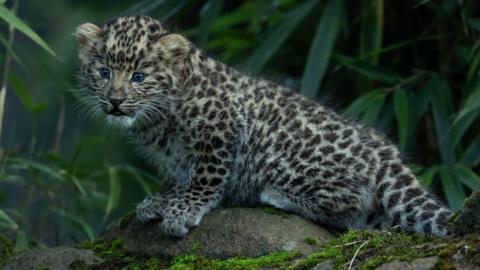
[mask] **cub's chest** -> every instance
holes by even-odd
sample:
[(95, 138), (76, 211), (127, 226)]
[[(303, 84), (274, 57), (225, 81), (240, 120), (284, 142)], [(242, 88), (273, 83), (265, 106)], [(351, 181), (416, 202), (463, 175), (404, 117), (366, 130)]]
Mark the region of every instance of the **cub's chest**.
[(141, 150), (145, 155), (158, 169), (161, 175), (168, 176), (178, 181), (188, 181), (191, 175), (193, 164), (193, 151), (179, 136), (173, 135), (153, 143), (141, 146)]

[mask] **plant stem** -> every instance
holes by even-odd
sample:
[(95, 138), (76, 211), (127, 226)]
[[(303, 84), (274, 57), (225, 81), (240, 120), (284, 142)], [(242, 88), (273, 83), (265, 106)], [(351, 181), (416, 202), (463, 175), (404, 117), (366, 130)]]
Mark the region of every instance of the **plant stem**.
[[(10, 68), (11, 54), (7, 47), (5, 51), (5, 59), (3, 67), (3, 71), (0, 92), (0, 143), (1, 141), (2, 131), (5, 106), (6, 95), (8, 80), (8, 76)], [(9, 33), (7, 42), (12, 49), (14, 40), (15, 33), (15, 29), (13, 25), (10, 25), (8, 31)], [(12, 11), (15, 15), (18, 7), (18, 0), (14, 0), (12, 6)], [(0, 144), (0, 157), (4, 156), (3, 155), (3, 150)]]

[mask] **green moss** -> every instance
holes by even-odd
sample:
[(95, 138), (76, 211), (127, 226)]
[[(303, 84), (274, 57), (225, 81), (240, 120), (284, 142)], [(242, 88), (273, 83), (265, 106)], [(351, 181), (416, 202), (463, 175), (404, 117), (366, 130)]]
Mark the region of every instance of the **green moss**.
[(136, 216), (135, 212), (130, 212), (126, 214), (122, 217), (122, 218), (118, 224), (120, 229), (125, 229), (135, 217)]
[(157, 258), (149, 258), (145, 263), (146, 269), (149, 270), (154, 270), (161, 269), (163, 265), (164, 262), (161, 260)]
[(451, 263), (446, 260), (440, 260), (435, 264), (434, 269), (439, 270), (451, 270), (456, 269)]
[(277, 208), (271, 207), (265, 207), (264, 209), (263, 207), (263, 212), (267, 214), (274, 215), (283, 216), (281, 217), (288, 218), (288, 214), (281, 210)]
[(115, 239), (111, 241), (96, 240), (92, 242), (88, 241), (81, 244), (77, 245), (77, 248), (84, 249), (88, 249), (94, 251), (96, 255), (102, 258), (107, 260), (112, 259), (120, 259), (126, 256), (122, 249), (123, 245), (123, 239)]
[(333, 260), (336, 269), (343, 269), (356, 254), (356, 258), (361, 260), (355, 264), (357, 269), (373, 269), (383, 263), (395, 260), (408, 261), (420, 257), (429, 256), (431, 252), (422, 248), (421, 245), (433, 240), (427, 237), (415, 235), (410, 235), (402, 233), (368, 231), (350, 231), (337, 238), (332, 240), (324, 246), (321, 252), (314, 253), (301, 259), (287, 269), (307, 269), (325, 260)]
[(9, 239), (4, 236), (0, 234), (0, 266), (1, 266), (6, 262), (9, 257), (13, 255), (13, 245)]
[(309, 237), (305, 239), (305, 242), (310, 245), (315, 246), (317, 243), (315, 239)]
[(87, 270), (88, 268), (84, 261), (78, 260), (77, 260), (73, 262), (69, 265), (69, 270)]
[(224, 260), (207, 259), (194, 255), (190, 254), (178, 256), (174, 259), (169, 269), (172, 270), (184, 270), (195, 269), (216, 270), (239, 269), (237, 270), (246, 269), (258, 269), (264, 267), (278, 267), (283, 264), (291, 261), (299, 257), (299, 252), (282, 252), (280, 253), (275, 253), (257, 258), (232, 258)]
[[(164, 269), (168, 266), (168, 262), (154, 257), (132, 256), (123, 250), (123, 239), (115, 239), (111, 241), (99, 240), (92, 242), (88, 241), (78, 245), (77, 248), (93, 250), (96, 255), (105, 260), (101, 264), (95, 265), (94, 269), (110, 269), (133, 270), (149, 270)], [(84, 268), (73, 268), (70, 266), (71, 269), (79, 270), (88, 269), (88, 267)], [(75, 265), (75, 267), (81, 267), (80, 263), (79, 265)]]

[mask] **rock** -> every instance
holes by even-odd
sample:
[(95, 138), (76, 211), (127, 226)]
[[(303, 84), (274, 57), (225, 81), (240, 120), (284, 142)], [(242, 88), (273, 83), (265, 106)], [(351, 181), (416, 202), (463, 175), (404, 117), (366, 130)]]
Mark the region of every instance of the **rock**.
[(106, 240), (111, 240), (117, 238), (123, 239), (123, 247), (126, 252), (138, 255), (156, 256), (169, 258), (184, 253), (191, 253), (209, 258), (228, 258), (237, 256), (256, 257), (276, 252), (296, 250), (303, 254), (308, 254), (317, 250), (319, 245), (332, 238), (331, 234), (320, 226), (295, 215), (283, 213), (279, 214), (272, 214), (258, 208), (225, 208), (216, 210), (205, 216), (199, 226), (191, 230), (189, 234), (183, 238), (169, 238), (163, 234), (158, 221), (145, 224), (140, 223), (133, 218), (122, 221), (108, 229), (102, 237)]
[(464, 207), (456, 213), (449, 227), (450, 232), (455, 235), (465, 235), (471, 233), (480, 233), (480, 189), (472, 193), (470, 197), (465, 200)]
[(94, 255), (93, 251), (88, 250), (84, 250), (68, 247), (53, 247), (55, 248), (39, 249), (33, 249), (10, 258), (4, 266), (3, 270), (35, 270), (45, 268), (43, 269), (56, 270), (62, 270), (69, 269), (71, 264), (83, 265), (87, 266), (101, 263), (103, 260)]
[(435, 256), (431, 257), (416, 259), (409, 262), (405, 262), (395, 261), (383, 264), (375, 269), (378, 270), (431, 270), (435, 269), (435, 265), (439, 262), (439, 257)]
[(334, 269), (334, 264), (332, 260), (328, 260), (319, 263), (310, 270), (330, 270)]

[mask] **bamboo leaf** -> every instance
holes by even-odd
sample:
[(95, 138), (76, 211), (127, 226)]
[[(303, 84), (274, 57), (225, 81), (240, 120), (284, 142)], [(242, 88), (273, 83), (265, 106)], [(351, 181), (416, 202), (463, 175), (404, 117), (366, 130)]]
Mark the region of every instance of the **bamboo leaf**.
[(443, 93), (449, 91), (444, 85), (440, 78), (439, 79), (437, 75), (433, 76), (431, 82), (427, 86), (431, 88), (429, 92), (432, 93), (430, 101), (433, 114), (434, 121), (437, 140), (438, 149), (440, 150), (440, 155), (443, 163), (452, 165), (455, 162), (451, 140), (449, 133), (450, 129), (450, 123), (448, 117), (448, 111), (451, 100), (446, 102), (445, 96), (439, 96)]
[(464, 153), (461, 160), (465, 163), (473, 167), (477, 166), (480, 162), (480, 135), (475, 138), (471, 144)]
[(450, 207), (454, 209), (460, 209), (463, 205), (464, 200), (466, 196), (465, 192), (460, 182), (456, 181), (452, 175), (449, 169), (445, 167), (442, 167), (439, 173), (444, 193)]
[(379, 90), (375, 90), (357, 99), (344, 111), (344, 115), (347, 117), (351, 117), (358, 118), (368, 109), (371, 104), (380, 99), (384, 99), (386, 94), (385, 92)]
[(454, 122), (455, 123), (456, 123), (473, 111), (479, 109), (480, 109), (480, 80), (478, 80), (473, 90), (470, 95), (471, 96), (468, 96), (465, 103), (460, 110), (459, 114), (456, 118)]
[(67, 212), (60, 209), (53, 209), (63, 217), (71, 224), (80, 229), (88, 239), (88, 240), (92, 241), (95, 239), (95, 235), (93, 230), (91, 226), (83, 220), (79, 218), (74, 215), (70, 214)]
[(438, 170), (439, 169), (435, 166), (428, 169), (423, 173), (419, 176), (420, 182), (422, 186), (426, 188), (430, 188), (432, 184), (434, 178)]
[(32, 113), (37, 113), (41, 112), (45, 109), (46, 105), (47, 104), (35, 104), (34, 99), (26, 88), (21, 80), (12, 72), (10, 72), (8, 78), (12, 86), (12, 89), (15, 94), (25, 108)]
[(211, 0), (206, 2), (201, 11), (200, 10), (201, 20), (199, 27), (198, 26), (197, 47), (204, 48), (216, 19), (220, 13), (224, 2), (223, 0)]
[(27, 237), (25, 232), (23, 231), (18, 231), (16, 235), (15, 243), (14, 248), (14, 252), (17, 253), (23, 252), (28, 250), (29, 249), (29, 245)]
[(72, 176), (70, 177), (72, 181), (76, 187), (80, 192), (83, 196), (87, 196), (85, 189), (84, 189), (82, 184), (80, 182), (78, 178), (74, 176)]
[(398, 125), (398, 129), (400, 145), (401, 149), (404, 150), (406, 145), (409, 132), (409, 125), (410, 121), (409, 112), (409, 105), (408, 98), (404, 89), (398, 89), (394, 94), (394, 105), (395, 113)]
[(66, 181), (65, 177), (60, 173), (49, 167), (37, 162), (20, 158), (11, 158), (7, 161), (17, 164), (31, 168), (44, 173), (48, 175), (53, 178), (63, 182)]
[(260, 71), (284, 42), (296, 28), (299, 24), (311, 11), (318, 1), (319, 0), (308, 0), (299, 5), (285, 15), (278, 25), (267, 34), (263, 41), (247, 60), (245, 66), (247, 70), (253, 73), (256, 73)]
[(15, 230), (18, 229), (18, 226), (16, 222), (5, 212), (1, 209), (0, 210), (0, 228), (11, 230)]
[(0, 35), (0, 41), (2, 44), (7, 50), (13, 58), (19, 65), (23, 70), (27, 70), (26, 66), (24, 64), (13, 49), (11, 45), (9, 43), (4, 37)]
[(451, 172), (455, 178), (456, 179), (457, 179), (470, 189), (475, 190), (480, 187), (480, 177), (474, 173), (471, 169), (463, 164), (457, 164), (452, 168)]
[(385, 102), (385, 99), (386, 95), (383, 91), (382, 94), (377, 96), (376, 98), (371, 100), (371, 101), (368, 105), (364, 114), (362, 118), (362, 121), (366, 123), (371, 125), (375, 124), (378, 118), (379, 114), (382, 109)]
[(108, 169), (109, 184), (110, 190), (108, 198), (107, 206), (106, 207), (104, 219), (106, 219), (117, 205), (119, 200), (121, 190), (121, 186), (119, 180), (118, 174), (118, 170), (117, 168), (113, 166), (109, 166)]
[[(373, 66), (377, 66), (379, 61), (379, 52), (382, 46), (383, 28), (383, 19), (384, 15), (383, 10), (384, 5), (383, 0), (364, 0), (361, 10), (362, 16), (362, 22), (360, 31), (359, 57)], [(369, 77), (359, 76), (358, 79), (358, 93), (364, 93), (369, 91), (372, 87), (372, 81)], [(364, 57), (368, 53), (373, 53), (372, 57)]]
[(3, 5), (0, 5), (0, 17), (4, 20), (10, 25), (14, 27), (27, 36), (46, 51), (55, 57), (55, 53), (42, 38), (35, 33), (29, 26)]
[(480, 113), (480, 108), (470, 112), (463, 117), (459, 119), (460, 120), (454, 122), (450, 131), (450, 136), (452, 140), (452, 147), (455, 148), (460, 141), (463, 136), (477, 118)]
[(320, 19), (309, 53), (301, 84), (301, 93), (305, 96), (311, 98), (315, 96), (320, 86), (326, 71), (330, 58), (340, 27), (344, 6), (344, 0), (331, 0), (328, 1)]
[(392, 71), (380, 67), (374, 66), (368, 63), (361, 61), (357, 61), (349, 57), (337, 54), (334, 54), (334, 59), (342, 65), (367, 77), (372, 79), (390, 84), (398, 83), (402, 79), (399, 75)]
[(126, 168), (126, 171), (131, 174), (141, 187), (147, 195), (151, 195), (152, 193), (152, 192), (149, 186), (146, 182), (144, 178), (133, 171)]

